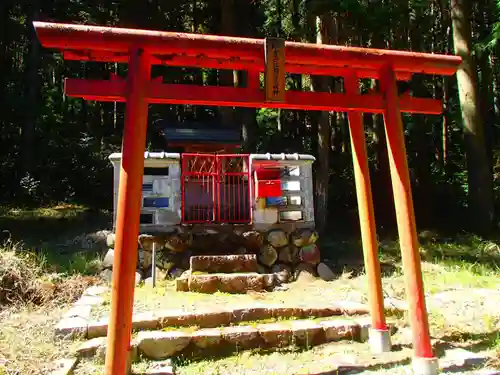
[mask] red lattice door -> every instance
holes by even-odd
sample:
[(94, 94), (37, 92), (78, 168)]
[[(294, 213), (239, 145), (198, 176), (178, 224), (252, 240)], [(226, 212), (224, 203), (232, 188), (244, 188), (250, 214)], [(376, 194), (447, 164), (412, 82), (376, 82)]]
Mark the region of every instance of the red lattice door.
[(251, 219), (251, 179), (249, 155), (243, 154), (196, 154), (186, 153), (181, 156), (182, 174), (182, 221), (189, 224), (198, 223), (249, 223)]

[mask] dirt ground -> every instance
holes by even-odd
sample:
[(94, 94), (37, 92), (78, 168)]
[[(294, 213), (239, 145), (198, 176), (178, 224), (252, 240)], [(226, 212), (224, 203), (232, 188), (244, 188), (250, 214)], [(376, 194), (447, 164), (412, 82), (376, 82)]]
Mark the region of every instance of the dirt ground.
[[(424, 268), (431, 333), (436, 348), (440, 355), (451, 348), (458, 347), (489, 357), (473, 367), (454, 368), (453, 373), (480, 374), (481, 369), (489, 369), (486, 374), (493, 374), (491, 368), (499, 368), (500, 355), (500, 279), (493, 273), (478, 274), (468, 269), (425, 263)], [(389, 316), (396, 323), (398, 330), (393, 337), (394, 351), (383, 356), (371, 356), (367, 344), (349, 342), (328, 344), (303, 351), (296, 349), (274, 353), (248, 351), (226, 358), (210, 358), (197, 362), (180, 359), (175, 359), (178, 375), (233, 374), (237, 375), (280, 374), (410, 374), (411, 341), (406, 316)], [(192, 310), (227, 305), (248, 306), (258, 304), (275, 304), (319, 305), (340, 300), (366, 302), (366, 277), (345, 273), (332, 283), (319, 280), (304, 280), (290, 284), (288, 290), (270, 293), (243, 295), (181, 293), (175, 292), (173, 282), (167, 282), (155, 288), (143, 286), (136, 289), (135, 311), (170, 309)], [(44, 374), (51, 361), (69, 356), (77, 343), (53, 340), (52, 329), (68, 305), (52, 311), (29, 310), (20, 312), (6, 311), (0, 316), (0, 374)], [(399, 271), (383, 277), (386, 296), (402, 300), (404, 295), (403, 278)], [(103, 364), (93, 361), (82, 361), (74, 374), (103, 374)], [(109, 309), (109, 300), (93, 311), (94, 317), (104, 317)], [(135, 365), (136, 373), (144, 373), (152, 364), (147, 361)]]
[[(469, 365), (450, 368), (443, 373), (482, 374), (494, 374), (493, 369), (500, 368), (500, 279), (493, 273), (478, 274), (475, 270), (451, 266), (423, 263), (423, 269), (426, 286), (431, 334), (437, 353), (446, 365), (449, 350), (464, 349), (482, 358)], [(227, 358), (212, 358), (199, 362), (177, 359), (178, 375), (225, 374), (249, 375), (266, 374), (280, 375), (289, 374), (411, 374), (411, 336), (407, 318), (405, 314), (397, 316), (389, 316), (390, 321), (396, 323), (397, 331), (393, 337), (394, 351), (381, 356), (371, 356), (368, 344), (352, 343), (336, 343), (319, 346), (305, 351), (295, 349), (278, 353), (246, 352)], [(136, 289), (134, 308), (136, 312), (167, 309), (177, 309), (187, 311), (217, 307), (291, 304), (296, 305), (316, 306), (341, 300), (346, 301), (366, 302), (367, 279), (365, 275), (353, 276), (352, 272), (347, 272), (331, 283), (316, 279), (306, 279), (290, 284), (287, 290), (278, 292), (240, 295), (231, 295), (219, 293), (212, 295), (176, 292), (173, 282), (161, 283), (158, 287), (144, 286)], [(404, 281), (400, 271), (395, 270), (383, 278), (384, 290), (387, 298), (404, 302)], [(94, 363), (83, 363), (76, 374), (91, 374), (102, 366)], [(107, 316), (109, 303), (93, 310), (94, 318)], [(136, 371), (143, 372), (149, 367), (147, 362), (137, 365)]]

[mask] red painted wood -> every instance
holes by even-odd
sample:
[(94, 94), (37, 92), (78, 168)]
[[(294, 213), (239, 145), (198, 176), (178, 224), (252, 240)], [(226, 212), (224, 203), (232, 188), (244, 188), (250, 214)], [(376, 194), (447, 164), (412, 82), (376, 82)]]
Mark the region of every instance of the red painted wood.
[[(374, 209), (373, 202), (365, 132), (362, 113), (349, 111), (348, 116), (353, 164), (355, 182), (356, 188), (361, 235), (363, 248), (364, 261), (368, 283), (368, 300), (370, 305), (371, 321), (371, 328), (381, 331), (386, 331), (387, 327), (384, 312), (384, 302), (381, 278), (381, 274), (379, 258)], [(355, 94), (360, 90), (358, 78), (352, 75), (345, 78), (344, 83), (347, 92)]]
[(387, 106), (384, 112), (385, 129), (387, 144), (389, 164), (394, 198), (397, 223), (402, 259), (406, 293), (408, 304), (408, 317), (412, 331), (414, 357), (422, 359), (433, 359), (434, 355), (430, 336), (422, 273), (418, 239), (414, 211), (410, 178), (407, 159), (404, 131), (399, 102), (397, 95), (397, 87), (394, 74), (389, 66), (383, 70), (383, 80), (381, 80), (381, 89), (386, 93), (387, 101)]
[[(261, 62), (252, 60), (232, 60), (203, 57), (174, 55), (166, 59), (162, 59), (152, 56), (152, 65), (164, 65), (176, 67), (209, 68), (216, 69), (239, 70), (248, 70), (260, 72), (264, 72), (264, 66)], [(330, 66), (315, 66), (300, 64), (294, 64), (286, 63), (285, 68), (288, 73), (318, 75), (341, 77), (351, 74), (353, 69)], [(120, 54), (115, 54), (105, 51), (93, 51), (89, 52), (75, 51), (63, 51), (64, 60), (83, 61), (110, 62), (127, 63), (127, 57)], [(379, 71), (371, 69), (356, 69), (356, 75), (360, 78), (379, 78)], [(396, 72), (397, 79), (401, 81), (407, 81), (411, 79), (412, 74), (407, 72)]]
[[(213, 58), (230, 58), (256, 61), (263, 64), (263, 49), (264, 43), (262, 39), (239, 38), (232, 37), (155, 31), (54, 23), (34, 22), (34, 26), (40, 41), (44, 47), (62, 50), (104, 51), (127, 54), (131, 47), (139, 45), (152, 54), (165, 56), (179, 54), (190, 56), (204, 55)], [(379, 69), (388, 63), (397, 71), (416, 73), (453, 75), (461, 61), (460, 57), (452, 55), (429, 54), (401, 51), (370, 49), (353, 47), (286, 42), (286, 59), (288, 63), (296, 64), (347, 67), (357, 69)]]
[(144, 98), (147, 93), (144, 87), (150, 78), (151, 67), (148, 56), (141, 49), (135, 49), (130, 53), (129, 74), (129, 90), (126, 103), (123, 143), (123, 157), (121, 162), (116, 221), (116, 241), (114, 249), (113, 276), (111, 298), (111, 307), (109, 323), (105, 370), (106, 375), (124, 374), (129, 372), (127, 367), (132, 331), (132, 318), (138, 245), (137, 238), (139, 233), (143, 174), (144, 166), (144, 152), (146, 141), (148, 106)]
[(251, 223), (251, 204), (250, 183), (251, 179), (249, 165), (249, 154), (219, 154), (183, 153), (181, 157), (182, 169), (181, 183), (182, 215), (182, 222), (187, 224), (202, 223)]
[[(375, 113), (382, 113), (385, 105), (382, 95), (376, 94), (363, 95), (336, 93), (287, 91), (285, 103), (265, 103), (264, 92), (256, 89), (175, 84), (163, 84), (155, 82), (150, 82), (146, 100), (151, 103), (160, 104), (185, 104), (215, 106), (232, 106), (262, 108), (260, 107), (291, 109), (341, 111), (351, 110)], [(89, 100), (125, 102), (126, 85), (125, 81), (110, 81), (71, 79), (65, 79), (65, 92), (68, 96), (79, 97)], [(442, 104), (440, 100), (404, 96), (400, 99), (402, 111), (408, 113), (431, 114), (442, 114)]]

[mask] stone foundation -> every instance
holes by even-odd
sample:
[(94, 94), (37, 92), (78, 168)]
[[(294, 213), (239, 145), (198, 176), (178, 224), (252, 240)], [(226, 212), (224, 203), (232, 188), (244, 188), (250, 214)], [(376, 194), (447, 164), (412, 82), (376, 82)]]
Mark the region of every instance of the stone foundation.
[[(275, 274), (281, 282), (288, 282), (298, 277), (300, 273), (306, 272), (315, 276), (317, 272), (317, 267), (320, 262), (320, 252), (316, 243), (318, 238), (317, 234), (314, 230), (307, 228), (293, 228), (288, 230), (283, 228), (275, 228), (264, 231), (246, 230), (237, 226), (231, 227), (186, 227), (176, 227), (169, 233), (141, 234), (138, 239), (139, 248), (138, 253), (138, 279), (148, 279), (151, 275), (153, 244), (156, 252), (157, 279), (177, 278), (186, 273), (195, 274), (199, 271), (204, 274), (219, 273), (227, 274), (256, 272), (262, 274)], [(109, 269), (102, 275), (110, 279), (113, 255), (114, 234), (109, 234), (107, 242), (110, 248), (103, 264)], [(233, 255), (230, 257), (210, 257), (214, 255)]]

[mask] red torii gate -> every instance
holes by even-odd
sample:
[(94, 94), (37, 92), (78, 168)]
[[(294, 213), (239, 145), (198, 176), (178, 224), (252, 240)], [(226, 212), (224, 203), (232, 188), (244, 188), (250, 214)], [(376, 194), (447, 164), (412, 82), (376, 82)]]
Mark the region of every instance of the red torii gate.
[[(461, 62), (460, 57), (432, 54), (286, 42), (283, 48), (286, 56), (284, 68), (289, 73), (338, 76), (344, 77), (346, 93), (286, 91), (281, 101), (267, 101), (265, 92), (260, 89), (259, 73), (265, 70), (265, 40), (255, 39), (39, 22), (33, 22), (42, 46), (61, 51), (65, 59), (129, 63), (127, 80), (115, 77), (106, 81), (67, 79), (65, 83), (66, 95), (92, 100), (126, 102), (125, 124), (116, 226), (116, 237), (111, 309), (106, 360), (106, 375), (125, 375), (130, 346), (134, 288), (134, 276), (136, 265), (141, 193), (148, 110), (148, 103), (280, 108), (348, 112), (364, 256), (369, 285), (369, 298), (372, 320), (370, 339), (371, 349), (377, 352), (390, 350), (390, 338), (384, 315), (384, 306), (364, 129), (362, 119), (362, 112), (382, 113), (384, 117), (390, 167), (413, 339), (415, 372), (419, 374), (437, 374), (437, 362), (431, 346), (421, 271), (420, 259), (407, 161), (401, 113), (441, 114), (442, 101), (398, 95), (396, 80), (409, 80), (413, 74), (453, 75)], [(157, 64), (204, 68), (247, 70), (249, 75), (248, 86), (244, 88), (167, 84), (151, 78), (151, 66)], [(358, 78), (375, 78), (380, 80), (381, 94), (373, 93), (360, 95)]]

